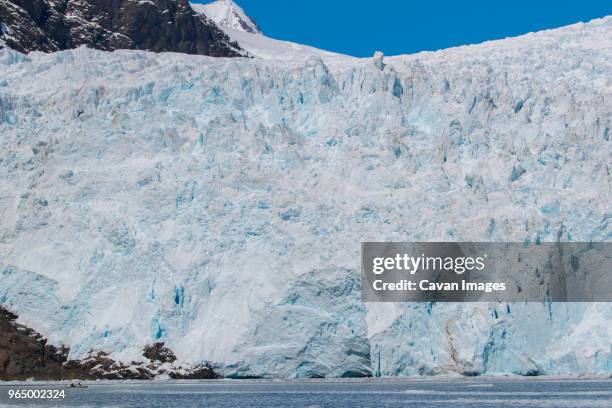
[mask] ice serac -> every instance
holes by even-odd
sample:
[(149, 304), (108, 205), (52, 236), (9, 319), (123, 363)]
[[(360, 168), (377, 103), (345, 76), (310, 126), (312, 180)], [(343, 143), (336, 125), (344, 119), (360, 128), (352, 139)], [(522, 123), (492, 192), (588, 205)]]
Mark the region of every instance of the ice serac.
[(224, 57), (240, 56), (245, 54), (236, 43), (232, 42), (223, 31), (218, 28), (215, 23), (193, 10), (188, 0), (0, 0), (0, 47), (5, 46), (24, 53), (35, 51), (51, 52), (74, 48), (83, 45), (93, 48), (109, 51), (120, 49), (135, 49), (159, 52), (177, 52)]
[(609, 374), (612, 370), (610, 304), (363, 304), (359, 298), (360, 241), (611, 241), (611, 195), (612, 17), (586, 23), (480, 45), (392, 58), (355, 59), (310, 57), (304, 60), (220, 59), (180, 54), (131, 51), (104, 52), (87, 48), (28, 56), (6, 49), (0, 50), (0, 303), (54, 344), (70, 346), (70, 358), (86, 357), (91, 350), (107, 351), (115, 361), (139, 361), (144, 346), (164, 342), (183, 367), (211, 361), (219, 374), (236, 377), (297, 377), (438, 374)]
[(204, 4), (198, 3), (191, 3), (193, 9), (205, 15), (220, 26), (234, 30), (256, 34), (262, 34), (261, 30), (255, 21), (245, 13), (243, 9), (231, 0), (218, 0), (213, 2)]

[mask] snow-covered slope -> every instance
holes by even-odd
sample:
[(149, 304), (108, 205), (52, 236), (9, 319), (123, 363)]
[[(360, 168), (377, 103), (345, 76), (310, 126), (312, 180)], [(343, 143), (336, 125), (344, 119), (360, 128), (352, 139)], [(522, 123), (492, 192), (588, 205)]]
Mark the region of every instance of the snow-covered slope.
[(439, 241), (611, 240), (612, 17), (584, 24), (476, 46), (388, 59), (351, 60), (342, 58), (296, 60), (226, 59), (132, 51), (103, 52), (83, 48), (53, 54), (0, 52), (0, 302), (55, 343), (69, 344), (73, 357), (85, 356), (91, 348), (107, 350), (123, 362), (139, 358), (143, 345), (162, 340), (185, 362), (213, 361), (224, 375), (291, 377), (447, 373), (600, 374), (612, 372), (612, 304), (362, 304), (359, 296), (360, 241)]
[(237, 43), (252, 56), (258, 59), (289, 61), (304, 61), (313, 57), (321, 58), (325, 61), (332, 59), (343, 59), (350, 60), (355, 58), (348, 56), (319, 49), (310, 46), (274, 39), (263, 35), (255, 22), (245, 14), (243, 10), (231, 0), (220, 0), (215, 2), (207, 4), (191, 3), (193, 9), (215, 22), (231, 39)]
[(246, 32), (256, 34), (262, 34), (258, 24), (246, 14), (243, 9), (231, 0), (218, 0), (213, 2), (204, 4), (198, 3), (191, 3), (192, 8), (198, 12), (204, 14), (222, 28), (228, 28), (237, 31)]
[(321, 59), (325, 62), (331, 62), (339, 60), (356, 60), (356, 58), (323, 50), (313, 47), (292, 42), (273, 39), (262, 35), (239, 31), (223, 28), (224, 32), (243, 49), (251, 55), (258, 59), (275, 60), (286, 62), (291, 61), (303, 62), (313, 57)]

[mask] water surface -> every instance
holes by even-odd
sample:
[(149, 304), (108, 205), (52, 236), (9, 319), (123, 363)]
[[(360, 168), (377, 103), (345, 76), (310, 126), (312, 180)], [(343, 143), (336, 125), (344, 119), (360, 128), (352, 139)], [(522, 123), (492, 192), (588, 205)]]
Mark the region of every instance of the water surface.
[[(405, 407), (412, 406), (421, 408), (440, 407), (476, 408), (481, 407), (552, 407), (557, 408), (612, 407), (612, 380), (538, 379), (491, 379), (476, 378), (472, 379), (382, 379), (342, 380), (279, 381), (249, 380), (179, 381), (117, 382), (105, 381), (89, 382), (86, 389), (66, 389), (67, 383), (0, 383), (0, 406), (5, 407), (228, 407), (249, 407), (256, 408), (279, 407)], [(66, 395), (64, 400), (8, 400), (9, 389), (64, 389)]]

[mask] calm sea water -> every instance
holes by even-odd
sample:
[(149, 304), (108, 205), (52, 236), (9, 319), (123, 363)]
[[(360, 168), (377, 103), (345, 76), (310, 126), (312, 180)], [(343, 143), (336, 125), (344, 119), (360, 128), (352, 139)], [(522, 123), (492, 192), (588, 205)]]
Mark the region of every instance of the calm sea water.
[[(319, 380), (307, 381), (238, 381), (220, 380), (214, 381), (90, 382), (87, 389), (67, 389), (65, 383), (0, 383), (0, 406), (7, 407), (190, 407), (251, 407), (255, 408), (282, 407), (417, 407), (421, 408), (436, 407), (552, 407), (556, 408), (603, 407), (612, 407), (612, 380), (506, 379), (501, 380), (481, 379), (438, 379), (434, 380), (408, 379), (381, 380), (367, 379), (368, 380), (332, 381)], [(64, 388), (66, 396), (64, 400), (8, 400), (8, 390), (53, 389)]]

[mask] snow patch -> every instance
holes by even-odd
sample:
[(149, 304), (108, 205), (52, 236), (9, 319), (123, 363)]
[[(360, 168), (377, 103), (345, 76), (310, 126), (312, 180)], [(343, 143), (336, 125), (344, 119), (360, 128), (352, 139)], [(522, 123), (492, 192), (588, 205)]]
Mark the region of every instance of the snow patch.
[(241, 7), (231, 0), (219, 0), (211, 3), (204, 4), (196, 3), (191, 3), (192, 8), (196, 11), (203, 14), (215, 22), (215, 23), (223, 28), (228, 28), (232, 30), (257, 34), (261, 34), (261, 31), (256, 22), (248, 16)]
[(333, 60), (334, 61), (344, 60), (349, 61), (358, 59), (352, 57), (323, 50), (308, 46), (280, 40), (273, 39), (262, 35), (241, 31), (224, 28), (224, 32), (234, 41), (235, 41), (245, 50), (251, 55), (258, 59), (284, 61), (292, 61), (303, 62), (313, 57), (317, 57), (327, 61)]
[(270, 38), (263, 35), (256, 23), (246, 15), (242, 9), (230, 0), (220, 0), (207, 4), (191, 3), (192, 8), (197, 12), (214, 21), (231, 39), (237, 43), (252, 56), (259, 59), (293, 61), (305, 61), (312, 57), (318, 57), (326, 60), (335, 59), (345, 59), (350, 60), (354, 58), (304, 45)]

